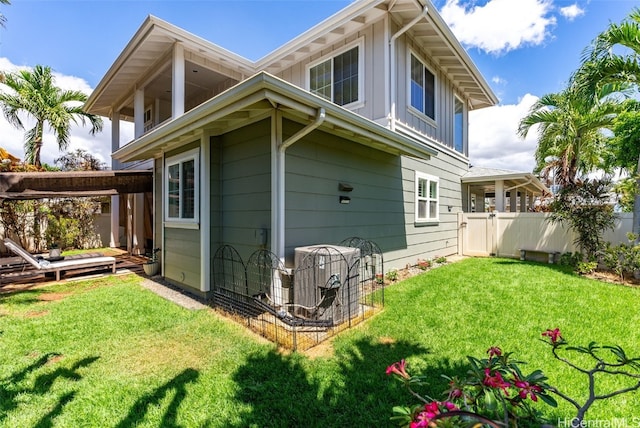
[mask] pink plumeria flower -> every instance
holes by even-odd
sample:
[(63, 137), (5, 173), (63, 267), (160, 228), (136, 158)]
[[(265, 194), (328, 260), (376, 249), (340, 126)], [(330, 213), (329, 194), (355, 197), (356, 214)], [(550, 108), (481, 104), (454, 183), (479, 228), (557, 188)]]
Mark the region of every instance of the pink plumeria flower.
[(392, 375), (390, 374), (394, 373), (401, 377), (405, 379), (409, 379), (410, 377), (405, 368), (406, 364), (405, 360), (403, 359), (399, 362), (397, 362), (387, 367), (386, 372), (387, 375)]
[(536, 393), (542, 392), (542, 388), (536, 385), (531, 385), (526, 381), (517, 379), (514, 383), (515, 386), (520, 389), (519, 395), (522, 399), (526, 399), (529, 395), (533, 402), (537, 402), (537, 397)]
[(490, 347), (487, 351), (487, 352), (489, 355), (489, 359), (490, 359), (494, 356), (500, 357), (501, 355), (502, 357), (502, 351), (500, 347), (494, 346), (495, 347)]
[(511, 386), (511, 384), (505, 381), (502, 376), (500, 372), (497, 372), (492, 376), (489, 368), (485, 368), (485, 379), (483, 380), (483, 384), (490, 387), (495, 388), (499, 388), (503, 390), (506, 397), (509, 396), (507, 388)]
[(459, 410), (458, 405), (457, 407), (454, 403), (447, 401), (442, 403), (441, 403), (448, 411), (452, 411)]
[(559, 328), (552, 329), (554, 330), (548, 329), (542, 333), (542, 336), (546, 336), (550, 338), (551, 343), (555, 345), (557, 342), (563, 339), (560, 331)]

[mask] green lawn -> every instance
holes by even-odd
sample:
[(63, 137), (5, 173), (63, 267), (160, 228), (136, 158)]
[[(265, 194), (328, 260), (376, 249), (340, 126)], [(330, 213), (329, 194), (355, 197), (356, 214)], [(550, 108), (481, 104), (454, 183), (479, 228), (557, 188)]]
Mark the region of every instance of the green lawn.
[[(8, 295), (0, 293), (0, 427), (190, 427), (305, 426), (309, 427), (388, 426), (392, 405), (412, 403), (410, 396), (383, 372), (388, 364), (406, 357), (412, 372), (428, 376), (431, 395), (435, 395), (447, 385), (440, 376), (466, 373), (466, 355), (484, 356), (488, 347), (497, 345), (530, 363), (524, 371), (543, 368), (551, 383), (577, 397), (583, 394), (586, 380), (551, 358), (547, 346), (539, 340), (544, 329), (559, 327), (570, 341), (581, 345), (592, 341), (622, 345), (630, 354), (640, 357), (640, 290), (583, 279), (552, 266), (501, 259), (469, 259), (427, 272), (386, 289), (384, 310), (366, 323), (335, 338), (331, 346), (321, 345), (323, 352), (313, 351), (313, 356), (280, 352), (272, 345), (212, 311), (186, 311), (139, 286), (140, 278), (133, 275), (57, 285)], [(587, 419), (631, 418), (640, 415), (640, 393), (631, 393), (594, 406)], [(568, 406), (546, 412), (552, 418), (575, 415)]]

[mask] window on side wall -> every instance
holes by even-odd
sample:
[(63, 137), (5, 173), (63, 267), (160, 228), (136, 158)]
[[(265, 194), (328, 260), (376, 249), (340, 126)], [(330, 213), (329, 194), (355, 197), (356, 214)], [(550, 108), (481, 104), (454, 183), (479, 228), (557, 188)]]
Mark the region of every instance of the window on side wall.
[(465, 131), (464, 124), (465, 126), (464, 115), (464, 105), (459, 98), (455, 97), (454, 116), (454, 149), (460, 153), (464, 154), (464, 143)]
[(199, 180), (199, 150), (196, 149), (165, 159), (165, 221), (180, 224), (197, 224), (199, 219), (198, 217), (199, 207), (199, 190), (198, 186)]
[(308, 67), (308, 87), (310, 92), (320, 96), (341, 106), (345, 106), (363, 101), (361, 94), (362, 85), (361, 81), (362, 77), (361, 64), (362, 64), (361, 43), (357, 45), (349, 48), (329, 58), (325, 58), (319, 62), (313, 63)]
[(415, 192), (416, 197), (415, 206), (415, 219), (416, 223), (435, 222), (439, 221), (439, 180), (437, 177), (422, 173), (416, 171), (415, 180), (416, 187)]
[(412, 107), (435, 121), (435, 76), (415, 55), (411, 54), (410, 67), (410, 103)]

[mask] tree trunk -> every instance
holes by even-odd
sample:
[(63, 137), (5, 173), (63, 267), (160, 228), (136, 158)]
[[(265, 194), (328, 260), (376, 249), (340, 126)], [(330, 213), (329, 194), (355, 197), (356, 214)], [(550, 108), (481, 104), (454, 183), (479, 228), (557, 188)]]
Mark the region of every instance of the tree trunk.
[(640, 243), (640, 226), (640, 155), (638, 161), (636, 172), (636, 191), (634, 199), (633, 220), (632, 228), (632, 232), (636, 235), (636, 243)]

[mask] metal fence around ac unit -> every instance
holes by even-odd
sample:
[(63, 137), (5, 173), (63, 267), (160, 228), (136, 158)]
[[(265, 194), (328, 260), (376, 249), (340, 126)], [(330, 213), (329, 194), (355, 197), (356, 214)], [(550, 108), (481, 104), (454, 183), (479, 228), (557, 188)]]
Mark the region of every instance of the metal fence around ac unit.
[(317, 245), (295, 248), (295, 268), (286, 268), (276, 255), (267, 250), (259, 250), (253, 253), (245, 263), (233, 246), (224, 245), (216, 251), (212, 261), (212, 305), (243, 322), (251, 329), (286, 348), (303, 350), (311, 347), (339, 332), (367, 319), (384, 306), (384, 284), (381, 280), (384, 269), (382, 252), (374, 242), (359, 238), (349, 238), (336, 245)]

